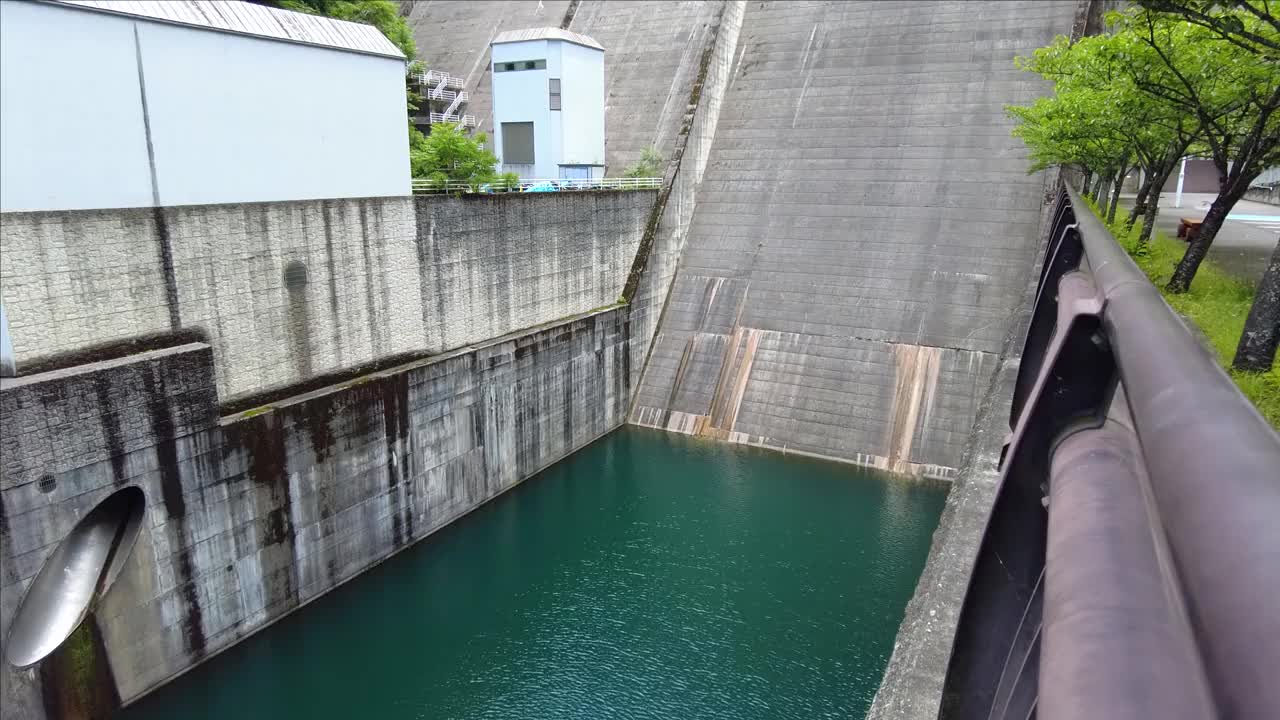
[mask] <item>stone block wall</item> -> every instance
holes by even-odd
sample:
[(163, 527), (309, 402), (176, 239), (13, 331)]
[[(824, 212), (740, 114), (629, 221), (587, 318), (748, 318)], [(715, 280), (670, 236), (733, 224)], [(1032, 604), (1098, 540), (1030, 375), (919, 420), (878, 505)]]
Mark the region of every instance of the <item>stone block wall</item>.
[(5, 303), (19, 372), (106, 344), (178, 333), (199, 335), (214, 348), (218, 391), (224, 402), (275, 391), (312, 379), (373, 364), (449, 350), (616, 302), (641, 235), (654, 191), (452, 197), (389, 198), (0, 215), (0, 295)]
[[(0, 380), (0, 424), (23, 431), (3, 433), (4, 479), (0, 494), (4, 532), (0, 534), (0, 638), (4, 638), (23, 592), (46, 558), (80, 517), (115, 489), (136, 484), (147, 496), (146, 520), (133, 555), (92, 616), (120, 697), (126, 703), (434, 531), (615, 427), (624, 420), (630, 391), (630, 356), (626, 307), (614, 307), (315, 391), (261, 410), (217, 421), (213, 348), (197, 343), (25, 378)], [(6, 664), (0, 671), (0, 717), (42, 718), (40, 670), (16, 670)]]

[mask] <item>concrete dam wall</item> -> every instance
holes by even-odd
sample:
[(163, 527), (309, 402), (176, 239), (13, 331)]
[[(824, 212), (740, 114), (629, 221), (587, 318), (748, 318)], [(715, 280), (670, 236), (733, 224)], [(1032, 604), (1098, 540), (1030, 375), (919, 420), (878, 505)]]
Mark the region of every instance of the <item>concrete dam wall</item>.
[(654, 192), (499, 196), (389, 198), (61, 212), (5, 213), (0, 218), (6, 248), (0, 263), (0, 282), (20, 372), (86, 352), (97, 346), (177, 333), (189, 333), (211, 344), (215, 354), (218, 392), (223, 402), (234, 402), (349, 369), (450, 350), (616, 302), (640, 240)]
[(736, 57), (671, 293), (630, 421), (659, 428), (845, 460), (888, 470), (952, 478), (1034, 266), (1045, 180), (1027, 173), (1026, 150), (1011, 135), (1003, 105), (1028, 101), (1046, 91), (1043, 83), (1013, 68), (1013, 59), (1071, 30), (1076, 2), (993, 2), (989, 3), (855, 2), (749, 3), (742, 21)]

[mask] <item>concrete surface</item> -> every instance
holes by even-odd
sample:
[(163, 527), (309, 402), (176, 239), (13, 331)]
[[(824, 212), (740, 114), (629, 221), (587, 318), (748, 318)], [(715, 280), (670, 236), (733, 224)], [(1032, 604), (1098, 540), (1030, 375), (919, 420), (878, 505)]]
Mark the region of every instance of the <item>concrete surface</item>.
[[(606, 173), (617, 177), (638, 160), (642, 149), (652, 146), (669, 160), (684, 114), (711, 23), (724, 9), (722, 0), (584, 0), (578, 4), (568, 29), (594, 38), (605, 47), (606, 119)], [(489, 42), (500, 31), (548, 26), (561, 27), (570, 3), (564, 0), (479, 1), (437, 0), (430, 2), (405, 2), (420, 56), (430, 66), (464, 78), (470, 98), (467, 111), (477, 116), (478, 131), (491, 132), (492, 78), (489, 69)]]
[[(1232, 276), (1250, 283), (1257, 283), (1266, 268), (1270, 257), (1280, 239), (1280, 207), (1252, 200), (1239, 200), (1214, 239), (1207, 257)], [(1215, 193), (1183, 193), (1181, 208), (1174, 207), (1176, 196), (1171, 193), (1161, 195), (1155, 228), (1175, 240), (1181, 217), (1203, 219), (1215, 197)], [(1136, 195), (1121, 195), (1117, 219), (1133, 207)]]
[(1269, 187), (1258, 186), (1252, 187), (1246, 192), (1245, 199), (1274, 206), (1280, 205), (1280, 185), (1267, 186)]
[(742, 0), (724, 3), (721, 12), (715, 17), (697, 54), (702, 58), (690, 94), (697, 97), (696, 109), (683, 115), (666, 166), (664, 187), (655, 203), (632, 273), (640, 273), (634, 295), (630, 298), (633, 363), (632, 388), (639, 385), (641, 372), (648, 358), (659, 323), (668, 301), (678, 262), (684, 249), (693, 215), (697, 207), (698, 191), (706, 172), (727, 89), (738, 54), (738, 41), (746, 4)]
[(1013, 59), (1072, 29), (1075, 2), (998, 2), (994, 3), (860, 2), (750, 3), (741, 28), (738, 56), (675, 280), (630, 420), (635, 423), (835, 458), (907, 473), (953, 478), (981, 399), (986, 392), (1036, 253), (1040, 211), (1047, 195), (1042, 175), (1027, 176), (1026, 149), (1012, 136), (1002, 106), (1031, 100), (1047, 90), (1044, 84), (1013, 67)]
[[(127, 703), (418, 540), (622, 423), (629, 398), (630, 359), (625, 306), (581, 316), (290, 399), (264, 412), (218, 420), (212, 348), (195, 344), (24, 378), (0, 380), (0, 451), (4, 464), (0, 503), (5, 532), (0, 533), (0, 638), (4, 638), (26, 586), (74, 523), (113, 490), (135, 484), (146, 494), (147, 516), (135, 551), (94, 614), (120, 698)], [(6, 663), (0, 670), (0, 717), (29, 720), (44, 718), (40, 670), (15, 670)]]
[(1, 214), (0, 284), (19, 369), (110, 342), (182, 331), (199, 331), (214, 349), (219, 393), (224, 402), (259, 394), (325, 375), (412, 353), (438, 353), (616, 302), (645, 226), (655, 192), (638, 191), (451, 197), (437, 196), (75, 212)]
[(606, 171), (609, 176), (620, 176), (639, 160), (641, 151), (652, 146), (666, 159), (670, 158), (687, 109), (691, 87), (697, 76), (701, 54), (712, 26), (727, 4), (719, 0), (656, 1), (652, 0), (586, 0), (578, 5), (569, 29), (593, 37), (606, 48)]

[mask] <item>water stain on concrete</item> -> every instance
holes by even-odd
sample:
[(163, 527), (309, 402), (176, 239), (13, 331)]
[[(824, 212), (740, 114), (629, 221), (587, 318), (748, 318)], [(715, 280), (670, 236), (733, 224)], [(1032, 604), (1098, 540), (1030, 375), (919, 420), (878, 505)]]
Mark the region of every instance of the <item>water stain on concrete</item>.
[(300, 260), (293, 260), (286, 264), (283, 273), (284, 284), (288, 295), (288, 328), (291, 345), (291, 355), (300, 378), (309, 378), (313, 375), (312, 362), (313, 351), (311, 333), (310, 313), (307, 295), (308, 272), (306, 263)]
[(168, 533), (171, 547), (175, 548), (175, 583), (182, 597), (186, 615), (181, 625), (185, 648), (190, 655), (198, 659), (206, 653), (206, 638), (203, 627), (203, 612), (195, 581), (197, 573), (192, 555), (192, 546), (187, 529), (187, 507), (179, 467), (174, 424), (169, 412), (170, 402), (164, 376), (157, 365), (153, 364), (142, 373), (146, 395), (147, 408), (150, 416), (161, 480), (161, 493), (167, 521), (162, 531)]
[(718, 437), (727, 437), (727, 433), (733, 431), (749, 379), (762, 331), (758, 329), (738, 326), (734, 331), (727, 349), (711, 404), (710, 420), (703, 434), (712, 434)]
[(895, 356), (895, 377), (894, 394), (890, 406), (887, 448), (887, 469), (893, 472), (910, 473), (912, 449), (917, 430), (927, 427), (932, 416), (941, 360), (942, 348), (928, 346), (893, 344), (892, 349)]

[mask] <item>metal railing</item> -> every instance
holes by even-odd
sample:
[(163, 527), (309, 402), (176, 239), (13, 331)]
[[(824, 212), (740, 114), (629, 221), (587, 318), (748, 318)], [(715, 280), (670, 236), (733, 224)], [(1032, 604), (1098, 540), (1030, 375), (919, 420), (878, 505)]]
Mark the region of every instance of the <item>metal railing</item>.
[(642, 178), (559, 179), (524, 179), (512, 184), (508, 184), (498, 181), (487, 183), (479, 183), (459, 181), (449, 181), (443, 184), (424, 179), (416, 178), (412, 180), (412, 189), (415, 194), (454, 194), (522, 192), (594, 191), (599, 190), (655, 190), (661, 188), (662, 178), (658, 177)]
[(1280, 439), (1188, 329), (1072, 188), (1058, 197), (1033, 314), (1017, 379), (999, 484), (962, 608), (945, 683), (941, 718), (1149, 718), (1280, 717), (1280, 685), (1273, 677), (1280, 664)]
[(431, 85), (437, 85), (458, 90), (464, 89), (465, 83), (463, 79), (444, 72), (433, 70), (429, 70), (419, 75), (419, 81), (424, 84)]
[(431, 123), (454, 123), (462, 125), (466, 127), (476, 127), (476, 120), (474, 115), (468, 114), (460, 115), (435, 112), (430, 112), (428, 116)]
[(466, 103), (469, 102), (469, 94), (465, 91), (455, 91), (442, 88), (429, 90), (427, 93), (428, 98), (432, 100)]

